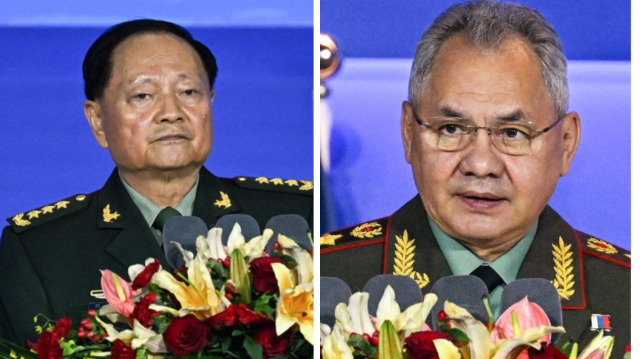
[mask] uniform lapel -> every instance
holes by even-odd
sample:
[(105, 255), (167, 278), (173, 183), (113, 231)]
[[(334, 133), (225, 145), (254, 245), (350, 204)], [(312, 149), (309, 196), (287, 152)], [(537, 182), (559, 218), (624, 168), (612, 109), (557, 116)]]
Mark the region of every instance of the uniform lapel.
[(442, 277), (452, 274), (444, 256), (437, 243), (428, 223), (428, 217), (420, 198), (416, 196), (395, 213), (391, 217), (385, 242), (385, 265), (384, 272), (409, 276), (417, 281), (424, 293), (428, 293), (435, 281)]
[(126, 191), (119, 177), (117, 170), (114, 170), (112, 174), (98, 194), (98, 200), (97, 225), (100, 230), (100, 235), (112, 237), (110, 242), (105, 251), (126, 268), (133, 264), (143, 263), (150, 256), (161, 260), (165, 266), (163, 252), (155, 239), (144, 218)]
[(240, 207), (237, 202), (233, 197), (233, 192), (224, 184), (222, 180), (218, 178), (202, 166), (200, 174), (197, 192), (194, 206), (193, 215), (199, 217), (206, 223), (209, 228), (212, 228), (220, 217), (224, 215), (234, 213), (239, 211)]

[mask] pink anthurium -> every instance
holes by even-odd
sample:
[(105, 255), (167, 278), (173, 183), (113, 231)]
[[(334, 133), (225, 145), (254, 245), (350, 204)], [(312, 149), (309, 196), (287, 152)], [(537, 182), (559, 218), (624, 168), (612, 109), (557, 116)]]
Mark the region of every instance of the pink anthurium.
[[(495, 326), (492, 331), (491, 336), (492, 341), (496, 342), (501, 339), (511, 339), (520, 336), (525, 330), (542, 326), (550, 326), (551, 324), (549, 319), (542, 308), (538, 304), (531, 302), (526, 297), (509, 307), (500, 317), (496, 322)], [(549, 343), (551, 339), (551, 334), (546, 334), (539, 339), (537, 343)]]
[(132, 314), (135, 306), (133, 299), (137, 295), (137, 291), (133, 290), (130, 284), (118, 275), (109, 270), (102, 270), (101, 286), (107, 301), (116, 311), (125, 316), (128, 317)]

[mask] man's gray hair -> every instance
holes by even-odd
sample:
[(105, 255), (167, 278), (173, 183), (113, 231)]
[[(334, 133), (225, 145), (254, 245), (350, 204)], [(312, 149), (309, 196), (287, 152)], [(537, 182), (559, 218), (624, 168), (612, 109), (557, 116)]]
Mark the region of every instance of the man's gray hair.
[(565, 116), (568, 106), (568, 91), (566, 63), (561, 44), (556, 32), (541, 14), (537, 11), (522, 5), (492, 1), (473, 1), (453, 6), (437, 18), (424, 34), (417, 46), (412, 67), (409, 89), (409, 102), (415, 106), (422, 95), (435, 58), (442, 44), (453, 34), (462, 34), (470, 44), (488, 49), (497, 49), (508, 36), (515, 35), (527, 40), (538, 57), (548, 94), (555, 104), (558, 116)]

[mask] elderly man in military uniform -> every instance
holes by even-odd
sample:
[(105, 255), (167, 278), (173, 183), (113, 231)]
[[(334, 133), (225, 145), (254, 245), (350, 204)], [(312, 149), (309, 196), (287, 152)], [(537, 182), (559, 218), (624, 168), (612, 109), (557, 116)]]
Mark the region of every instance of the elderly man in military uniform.
[(574, 229), (547, 205), (560, 177), (568, 173), (580, 139), (580, 120), (577, 113), (568, 111), (568, 91), (565, 59), (557, 33), (538, 12), (520, 5), (480, 1), (451, 7), (437, 19), (423, 35), (417, 47), (412, 67), (408, 100), (402, 104), (402, 136), (406, 161), (411, 164), (418, 195), (391, 216), (323, 235), (321, 239), (321, 275), (343, 278), (355, 290), (361, 290), (368, 279), (382, 272), (408, 276), (416, 280), (425, 293), (429, 292), (432, 284), (442, 276), (475, 274), (477, 269), (491, 272), (497, 280), (495, 288), (489, 287), (491, 307), (497, 312), (503, 287), (517, 278), (546, 278), (554, 284), (561, 299), (566, 337), (578, 340), (583, 346), (594, 334), (590, 329), (590, 314), (610, 315), (612, 333), (616, 338), (615, 354), (620, 354), (630, 340), (630, 256), (627, 251)]
[(151, 228), (159, 214), (169, 212), (200, 217), (211, 228), (223, 214), (244, 213), (253, 216), (262, 229), (271, 217), (280, 214), (299, 214), (312, 224), (312, 181), (273, 181), (263, 178), (238, 177), (231, 179), (217, 177), (202, 167), (213, 146), (212, 116), (213, 86), (217, 71), (215, 58), (207, 47), (193, 38), (187, 30), (175, 24), (153, 20), (136, 20), (114, 26), (97, 39), (86, 54), (83, 66), (86, 98), (84, 112), (99, 146), (109, 150), (117, 167), (102, 189), (87, 195), (77, 195), (12, 217), (2, 234), (0, 258), (0, 336), (21, 343), (26, 339), (35, 340), (34, 316), (41, 313), (52, 319), (81, 312), (101, 304), (89, 293), (100, 288), (100, 269), (109, 269), (127, 278), (127, 268), (150, 257), (160, 258), (167, 267), (161, 247), (161, 229)]

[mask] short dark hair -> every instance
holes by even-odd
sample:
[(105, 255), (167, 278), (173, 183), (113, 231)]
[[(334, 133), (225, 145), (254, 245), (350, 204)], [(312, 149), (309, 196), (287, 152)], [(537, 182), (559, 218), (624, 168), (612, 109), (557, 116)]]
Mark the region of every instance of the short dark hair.
[(102, 97), (111, 75), (113, 64), (112, 60), (114, 49), (125, 40), (133, 36), (148, 33), (166, 33), (177, 36), (191, 45), (198, 54), (208, 75), (209, 85), (212, 89), (218, 70), (214, 55), (204, 44), (194, 39), (190, 32), (183, 27), (176, 24), (165, 21), (149, 19), (141, 19), (121, 23), (113, 26), (105, 31), (89, 48), (83, 62), (83, 76), (85, 84), (85, 95), (88, 100), (94, 101)]

